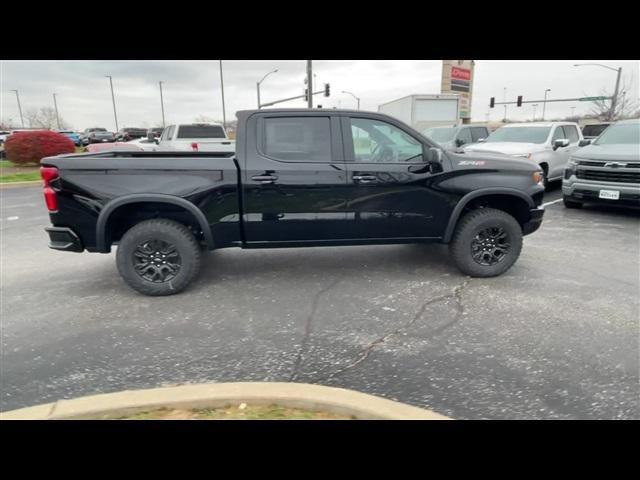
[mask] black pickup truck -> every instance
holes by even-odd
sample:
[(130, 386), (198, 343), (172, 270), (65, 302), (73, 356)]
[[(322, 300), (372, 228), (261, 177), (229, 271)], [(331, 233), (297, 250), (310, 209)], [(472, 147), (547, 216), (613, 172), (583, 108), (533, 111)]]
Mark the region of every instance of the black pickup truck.
[(238, 112), (237, 152), (106, 152), (95, 154), (76, 154), (45, 158), (41, 161), (45, 200), (53, 227), (47, 228), (51, 249), (108, 253), (117, 244), (117, 268), (127, 284), (146, 295), (169, 295), (183, 290), (199, 272), (201, 251), (229, 247), (260, 248), (441, 242), (448, 244), (454, 261), (463, 273), (481, 277), (498, 275), (509, 269), (521, 253), (522, 237), (538, 229), (543, 218), (541, 170), (530, 161), (500, 154), (444, 152), (434, 142), (393, 117), (371, 112), (340, 110), (275, 109)]

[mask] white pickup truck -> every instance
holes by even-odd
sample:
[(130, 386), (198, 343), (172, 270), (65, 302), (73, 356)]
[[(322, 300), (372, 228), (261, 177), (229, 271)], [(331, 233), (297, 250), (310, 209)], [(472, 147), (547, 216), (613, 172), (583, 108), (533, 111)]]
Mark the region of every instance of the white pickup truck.
[(235, 141), (229, 139), (222, 125), (214, 123), (199, 123), (197, 124), (176, 124), (167, 126), (164, 130), (161, 136), (157, 141), (156, 151), (178, 151), (219, 152), (235, 152)]

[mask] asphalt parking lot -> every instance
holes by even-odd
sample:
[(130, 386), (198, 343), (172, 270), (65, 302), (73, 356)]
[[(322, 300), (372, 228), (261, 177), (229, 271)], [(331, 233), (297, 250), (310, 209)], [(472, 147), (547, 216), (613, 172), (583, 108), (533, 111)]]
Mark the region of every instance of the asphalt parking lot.
[[(181, 295), (161, 298), (144, 297), (127, 288), (117, 273), (114, 255), (61, 253), (48, 249), (44, 229), (48, 221), (40, 187), (0, 189), (2, 358), (0, 411), (77, 396), (184, 383), (236, 381), (296, 381), (345, 387), (425, 407), (457, 419), (640, 419), (639, 345), (640, 213), (592, 207), (569, 211), (559, 202), (549, 204), (541, 230), (525, 238), (523, 253), (514, 267), (500, 278), (474, 280), (461, 275), (449, 260), (445, 245), (414, 245), (265, 250), (228, 249), (209, 253), (197, 282)], [(560, 199), (558, 188), (546, 195), (545, 203)]]

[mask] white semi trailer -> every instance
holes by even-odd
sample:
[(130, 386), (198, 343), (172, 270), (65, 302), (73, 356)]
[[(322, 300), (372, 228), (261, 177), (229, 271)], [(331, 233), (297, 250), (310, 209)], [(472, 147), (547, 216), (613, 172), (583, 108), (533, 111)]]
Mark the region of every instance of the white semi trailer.
[(400, 98), (383, 104), (378, 107), (378, 111), (395, 117), (417, 130), (421, 132), (428, 128), (438, 126), (455, 126), (460, 123), (459, 114), (459, 97), (454, 94), (416, 94)]

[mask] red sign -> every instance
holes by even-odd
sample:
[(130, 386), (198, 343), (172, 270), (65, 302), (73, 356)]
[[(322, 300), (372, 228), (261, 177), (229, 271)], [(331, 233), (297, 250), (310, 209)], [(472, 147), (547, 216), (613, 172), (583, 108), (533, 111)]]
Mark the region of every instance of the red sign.
[(451, 72), (451, 77), (456, 79), (469, 80), (471, 79), (471, 74), (470, 70), (456, 67), (452, 67)]

